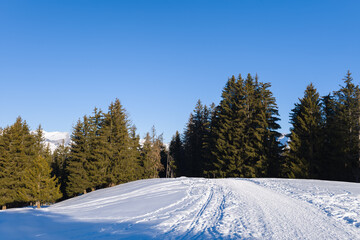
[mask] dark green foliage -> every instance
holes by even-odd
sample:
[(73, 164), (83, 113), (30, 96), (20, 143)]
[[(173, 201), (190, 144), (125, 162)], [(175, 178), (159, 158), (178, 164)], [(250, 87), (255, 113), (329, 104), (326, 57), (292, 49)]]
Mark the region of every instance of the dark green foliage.
[(87, 161), (86, 157), (89, 151), (88, 144), (86, 137), (87, 133), (86, 134), (85, 121), (86, 123), (88, 118), (84, 117), (84, 123), (79, 120), (78, 121), (73, 130), (71, 137), (71, 142), (69, 158), (67, 162), (66, 170), (67, 174), (66, 195), (70, 197), (75, 196), (86, 191), (91, 185), (85, 167)]
[(132, 172), (130, 174), (131, 180), (134, 180), (141, 179), (143, 173), (143, 169), (141, 167), (141, 152), (140, 139), (139, 135), (136, 134), (136, 127), (134, 126), (133, 125), (130, 129), (130, 139), (131, 137), (130, 146), (130, 153), (129, 158), (132, 159), (133, 167), (131, 168)]
[[(280, 127), (277, 122), (280, 120), (275, 98), (272, 93), (269, 89), (271, 87), (270, 83), (259, 83), (259, 88), (260, 95), (258, 99), (260, 102), (260, 110), (258, 114), (261, 123), (260, 128), (262, 132), (262, 146), (260, 147), (262, 154), (263, 158), (258, 167), (258, 176), (279, 177), (281, 173), (282, 151), (282, 147), (278, 141), (280, 135), (278, 131)], [(257, 75), (255, 80), (257, 83)]]
[(354, 84), (349, 71), (344, 78), (344, 85), (339, 90), (320, 99), (319, 95), (314, 87), (310, 84), (306, 90), (304, 98), (300, 99), (300, 103), (295, 105), (291, 115), (291, 122), (293, 126), (291, 133), (290, 149), (288, 150), (284, 170), (289, 177), (308, 178), (317, 178), (333, 180), (354, 181), (360, 181), (360, 161), (359, 146), (360, 142), (359, 138), (360, 134), (360, 93), (359, 86)]
[(0, 137), (0, 205), (12, 205), (16, 203), (19, 207), (29, 202), (52, 202), (61, 197), (55, 178), (51, 178), (50, 174), (51, 170), (49, 166), (51, 159), (51, 155), (48, 148), (43, 145), (42, 131), (40, 127), (34, 134), (30, 133), (27, 123), (19, 117), (14, 124), (4, 129)]
[(277, 169), (281, 150), (277, 139), (280, 134), (276, 131), (280, 126), (276, 123), (279, 119), (275, 99), (269, 89), (270, 84), (258, 82), (257, 75), (254, 80), (250, 73), (245, 80), (240, 76), (236, 79), (234, 76), (229, 79), (223, 91), (220, 105), (216, 108), (215, 115), (212, 121), (212, 134), (215, 141), (212, 151), (213, 155), (213, 174), (218, 177), (259, 177), (279, 174)]
[(186, 176), (191, 176), (198, 177), (203, 176), (205, 161), (205, 138), (209, 133), (210, 121), (209, 123), (210, 116), (210, 112), (207, 106), (203, 106), (200, 100), (199, 100), (196, 105), (194, 112), (190, 116), (189, 121), (186, 127), (184, 134), (184, 144), (185, 160), (183, 165), (182, 174)]
[(108, 144), (104, 129), (104, 114), (96, 108), (95, 108), (92, 116), (89, 117), (89, 126), (88, 141), (89, 149), (88, 154), (86, 157), (85, 169), (86, 169), (90, 183), (91, 190), (104, 186), (106, 183), (106, 174), (107, 168), (109, 164), (109, 153), (107, 145)]
[(287, 173), (289, 177), (304, 178), (319, 178), (321, 175), (321, 161), (323, 144), (322, 131), (323, 122), (320, 98), (319, 94), (311, 83), (305, 90), (304, 96), (291, 112), (291, 123), (293, 126), (291, 130), (291, 140), (289, 144), (290, 148), (289, 152), (287, 154), (287, 163), (289, 168)]
[[(166, 147), (163, 143), (163, 141), (161, 138), (160, 153), (160, 162), (162, 167), (158, 174), (160, 178), (165, 178), (167, 177), (166, 173), (168, 166), (167, 167), (168, 161), (168, 157), (169, 153), (167, 148)], [(173, 165), (173, 163), (170, 157), (169, 167), (171, 168)]]
[(19, 116), (13, 125), (5, 128), (2, 132), (0, 143), (0, 205), (4, 205), (15, 202), (20, 202), (24, 200), (19, 195), (19, 190), (25, 186), (25, 182), (23, 176), (25, 175), (25, 171), (30, 165), (30, 159), (35, 156), (34, 147), (35, 139), (30, 133), (28, 126)]
[(138, 160), (137, 154), (132, 154), (133, 151), (136, 151), (136, 145), (134, 145), (134, 140), (130, 136), (130, 131), (129, 122), (126, 114), (120, 102), (117, 98), (115, 102), (110, 104), (108, 112), (105, 117), (105, 130), (109, 145), (109, 164), (107, 170), (107, 183), (112, 186), (117, 184), (135, 180), (135, 172), (137, 168)]
[(339, 171), (337, 175), (339, 180), (354, 181), (359, 181), (360, 179), (359, 141), (360, 131), (360, 103), (359, 105), (360, 97), (360, 93), (359, 86), (354, 84), (349, 70), (344, 79), (344, 84), (339, 91), (334, 92), (334, 106), (335, 116), (333, 120), (334, 126), (329, 126), (329, 128), (333, 127), (335, 131), (334, 136), (338, 138), (333, 140), (336, 147), (336, 151), (333, 155), (334, 158), (339, 156), (342, 158), (332, 159), (338, 163), (334, 164), (338, 167), (337, 171)]
[(242, 90), (243, 80), (240, 75), (237, 81), (233, 75), (228, 81), (222, 93), (222, 99), (219, 106), (216, 109), (215, 116), (212, 124), (213, 128), (214, 146), (212, 153), (214, 157), (213, 168), (213, 174), (218, 177), (222, 177), (241, 176), (240, 173), (244, 160), (242, 156), (244, 148), (243, 143), (244, 143), (243, 139), (244, 137), (242, 133), (245, 129), (245, 125), (243, 122), (246, 116), (243, 106), (245, 105), (243, 89)]
[(60, 190), (63, 196), (63, 198), (66, 198), (66, 182), (68, 181), (67, 177), (66, 167), (68, 163), (70, 151), (70, 148), (64, 145), (64, 142), (54, 151), (53, 156), (53, 160), (51, 164), (52, 172), (52, 176), (54, 176), (57, 178), (60, 185)]
[[(178, 174), (189, 176), (222, 177), (264, 177), (269, 176), (276, 177), (280, 176), (281, 158), (281, 147), (277, 140), (280, 135), (277, 131), (280, 127), (276, 121), (279, 121), (277, 108), (275, 100), (270, 89), (270, 84), (258, 82), (258, 76), (254, 78), (249, 74), (245, 80), (240, 75), (237, 79), (233, 76), (228, 81), (222, 93), (222, 99), (218, 107), (213, 104), (210, 108), (203, 106), (199, 100), (191, 116), (185, 130), (182, 143), (178, 134), (174, 137), (170, 146), (170, 152), (175, 159), (176, 172)], [(183, 143), (185, 155), (182, 161), (176, 160), (182, 158), (175, 155), (181, 156), (181, 147)]]
[(47, 160), (41, 155), (37, 155), (37, 157), (31, 159), (29, 168), (26, 169), (24, 176), (25, 185), (18, 191), (19, 195), (23, 201), (30, 202), (35, 202), (38, 208), (40, 207), (40, 204), (48, 203), (52, 203), (63, 196), (60, 191), (60, 187), (61, 186), (57, 185), (57, 180), (55, 176), (51, 178), (51, 169), (49, 165)]
[(184, 162), (185, 158), (184, 149), (179, 132), (177, 130), (176, 133), (173, 137), (170, 143), (169, 150), (171, 155), (174, 162), (171, 167), (174, 171), (175, 175), (175, 177), (178, 177), (183, 176), (185, 171), (184, 166)]
[(67, 196), (74, 196), (90, 190), (111, 186), (143, 178), (153, 177), (157, 177), (162, 168), (160, 162), (157, 158), (164, 150), (162, 141), (154, 135), (150, 142), (149, 150), (144, 151), (140, 148), (139, 137), (136, 133), (136, 127), (131, 127), (126, 112), (117, 98), (115, 102), (111, 103), (107, 113), (103, 113), (102, 111), (95, 108), (92, 116), (85, 116), (82, 121), (79, 120), (73, 131), (72, 138), (72, 142), (69, 155), (66, 159), (65, 170), (66, 176), (62, 179), (66, 182), (65, 187)]

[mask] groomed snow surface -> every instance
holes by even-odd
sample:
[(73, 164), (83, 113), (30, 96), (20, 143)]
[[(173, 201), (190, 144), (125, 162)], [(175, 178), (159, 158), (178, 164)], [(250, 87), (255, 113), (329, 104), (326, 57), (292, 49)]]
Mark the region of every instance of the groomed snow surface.
[(0, 239), (360, 239), (360, 184), (356, 183), (336, 182), (313, 180), (265, 179), (213, 179), (191, 178), (178, 178), (174, 179), (154, 179), (137, 181), (97, 191), (58, 203), (46, 208), (39, 209), (25, 208), (0, 211)]

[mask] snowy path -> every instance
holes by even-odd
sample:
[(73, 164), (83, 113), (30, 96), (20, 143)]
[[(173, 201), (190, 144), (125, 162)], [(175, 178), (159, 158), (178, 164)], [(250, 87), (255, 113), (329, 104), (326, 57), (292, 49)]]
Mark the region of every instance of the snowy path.
[(156, 179), (139, 181), (101, 190), (59, 203), (41, 210), (29, 209), (17, 209), (0, 212), (0, 233), (1, 239), (164, 239), (360, 239), (360, 184), (309, 180), (255, 179), (212, 179), (178, 178), (176, 179)]

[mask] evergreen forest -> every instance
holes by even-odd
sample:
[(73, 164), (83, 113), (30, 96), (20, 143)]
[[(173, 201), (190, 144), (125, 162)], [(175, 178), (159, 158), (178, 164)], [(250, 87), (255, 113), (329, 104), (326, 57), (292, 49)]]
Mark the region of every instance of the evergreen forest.
[(70, 146), (61, 145), (53, 152), (45, 145), (41, 126), (31, 132), (26, 121), (19, 116), (13, 125), (0, 129), (0, 207), (5, 208), (32, 205), (37, 207), (83, 194), (99, 189), (141, 179), (184, 176), (191, 177), (221, 178), (234, 177), (246, 178), (263, 177), (317, 179), (360, 182), (360, 89), (348, 71), (341, 84), (340, 89), (321, 97), (313, 84), (309, 84), (290, 113), (290, 139), (288, 145), (282, 145), (279, 141), (280, 118), (275, 98), (270, 89), (272, 84), (259, 81), (259, 76), (248, 74), (245, 79), (242, 75), (229, 77), (222, 91), (220, 103), (206, 106), (199, 99), (182, 133), (178, 131), (174, 134), (168, 147), (163, 142), (162, 135), (156, 133), (155, 127), (141, 140), (130, 120), (126, 111), (118, 99), (111, 103), (106, 111), (94, 107), (92, 114), (81, 117), (73, 127)]

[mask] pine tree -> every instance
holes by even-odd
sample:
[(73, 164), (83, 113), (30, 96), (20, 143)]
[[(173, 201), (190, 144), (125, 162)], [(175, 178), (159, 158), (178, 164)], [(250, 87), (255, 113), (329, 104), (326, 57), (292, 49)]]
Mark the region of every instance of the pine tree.
[(359, 181), (360, 173), (359, 146), (360, 142), (359, 138), (360, 134), (360, 112), (359, 114), (360, 106), (360, 93), (359, 86), (354, 84), (349, 70), (344, 79), (344, 84), (339, 91), (334, 92), (335, 104), (335, 113), (336, 115), (335, 120), (337, 128), (338, 140), (338, 147), (339, 153), (337, 154), (342, 156), (341, 160), (337, 159), (340, 169), (339, 180), (355, 181)]
[(129, 154), (130, 159), (132, 159), (131, 163), (132, 163), (130, 176), (129, 181), (131, 181), (141, 179), (143, 170), (140, 165), (140, 157), (141, 159), (140, 152), (141, 147), (140, 144), (140, 138), (138, 134), (136, 134), (136, 127), (134, 126), (132, 126), (130, 130), (130, 139), (131, 137), (130, 146), (130, 156)]
[(73, 130), (71, 137), (71, 144), (69, 157), (66, 168), (67, 176), (66, 190), (66, 194), (69, 198), (77, 195), (81, 193), (86, 193), (88, 188), (92, 187), (91, 186), (85, 167), (86, 165), (88, 149), (88, 145), (86, 137), (86, 127), (87, 117), (84, 117), (84, 122), (78, 120), (78, 121)]
[(213, 156), (210, 158), (213, 163), (209, 168), (208, 174), (212, 174), (217, 177), (262, 177), (277, 174), (275, 169), (279, 164), (275, 159), (279, 158), (281, 149), (277, 140), (279, 134), (276, 129), (279, 129), (278, 120), (278, 112), (274, 97), (269, 89), (270, 84), (266, 83), (258, 82), (258, 77), (253, 78), (249, 73), (246, 79), (242, 79), (241, 75), (236, 79), (234, 76), (229, 79), (223, 91), (220, 105), (216, 108), (211, 121), (210, 135), (213, 140), (207, 140), (205, 146), (211, 146)]
[(311, 83), (305, 90), (304, 96), (292, 111), (291, 118), (292, 127), (291, 132), (290, 150), (287, 155), (287, 159), (290, 163), (290, 170), (289, 177), (304, 178), (318, 178), (320, 174), (322, 146), (323, 139), (322, 138), (322, 114), (319, 94)]
[(18, 117), (15, 123), (9, 127), (5, 128), (2, 132), (2, 135), (0, 139), (0, 203), (5, 210), (7, 204), (11, 204), (17, 202), (22, 202), (27, 201), (19, 194), (19, 190), (26, 186), (26, 170), (31, 167), (31, 159), (33, 159), (36, 153), (35, 144), (35, 137), (31, 134), (27, 122)]
[(151, 178), (153, 173), (152, 162), (150, 157), (152, 149), (152, 145), (151, 138), (149, 133), (146, 133), (143, 144), (141, 148), (141, 166), (143, 170), (143, 174), (142, 179)]
[(323, 137), (323, 148), (320, 161), (321, 161), (321, 170), (320, 177), (321, 179), (336, 180), (340, 180), (339, 176), (340, 176), (343, 169), (342, 158), (340, 154), (339, 147), (339, 143), (341, 146), (341, 136), (337, 126), (336, 109), (336, 102), (334, 96), (330, 94), (322, 97), (323, 121), (323, 125), (324, 124), (322, 133)]
[(247, 177), (257, 177), (257, 168), (259, 169), (263, 167), (261, 163), (265, 160), (261, 158), (264, 157), (260, 154), (260, 150), (262, 143), (262, 136), (266, 127), (261, 125), (261, 124), (265, 122), (261, 120), (257, 114), (261, 114), (260, 103), (261, 97), (257, 90), (258, 86), (254, 84), (254, 80), (250, 74), (249, 74), (244, 82), (243, 87), (244, 91), (245, 109), (244, 108), (245, 116), (244, 123), (245, 127), (243, 133), (243, 158), (244, 162), (242, 165), (242, 174)]
[(184, 150), (180, 135), (178, 131), (176, 131), (176, 133), (173, 137), (170, 143), (169, 149), (170, 153), (170, 156), (173, 158), (174, 162), (172, 166), (171, 166), (175, 173), (176, 178), (177, 177), (185, 175), (184, 174), (184, 165), (183, 167), (184, 161)]
[(185, 155), (184, 174), (187, 176), (193, 176), (198, 177), (203, 176), (205, 162), (206, 162), (204, 149), (205, 139), (208, 134), (209, 130), (209, 120), (210, 112), (207, 106), (203, 106), (200, 100), (198, 100), (194, 112), (190, 116), (186, 129), (184, 133), (184, 147)]
[(101, 110), (94, 108), (94, 115), (89, 118), (89, 134), (88, 132), (89, 152), (86, 162), (85, 167), (91, 186), (92, 190), (99, 188), (105, 185), (106, 181), (106, 171), (109, 164), (109, 155), (107, 149), (108, 145), (107, 138), (104, 131), (104, 116)]
[(261, 138), (258, 152), (260, 156), (256, 166), (257, 173), (257, 177), (278, 177), (281, 175), (282, 151), (282, 147), (278, 141), (280, 134), (277, 130), (281, 128), (277, 122), (280, 120), (277, 106), (275, 98), (272, 93), (269, 89), (272, 85), (269, 83), (258, 83), (258, 78), (256, 75), (255, 80), (258, 85), (258, 92), (259, 96), (256, 96), (260, 109), (257, 114), (257, 118), (260, 122), (259, 127), (261, 131)]
[(59, 184), (57, 187), (57, 180), (55, 176), (51, 178), (51, 169), (47, 160), (43, 156), (39, 155), (36, 157), (31, 159), (30, 163), (30, 167), (25, 170), (24, 180), (26, 183), (23, 188), (19, 189), (19, 194), (21, 198), (25, 201), (30, 202), (35, 202), (38, 209), (41, 204), (54, 202), (62, 196), (61, 191), (60, 193)]
[(105, 116), (105, 126), (107, 134), (107, 138), (109, 143), (109, 163), (107, 171), (107, 182), (109, 186), (113, 186), (122, 183), (130, 181), (133, 179), (133, 173), (136, 166), (136, 162), (138, 161), (131, 152), (134, 150), (132, 140), (129, 135), (129, 121), (126, 114), (125, 110), (120, 103), (120, 102), (117, 98), (115, 102), (110, 104), (108, 112)]
[(17, 170), (16, 166), (16, 162), (14, 160), (10, 155), (10, 147), (11, 137), (9, 133), (10, 128), (6, 126), (6, 128), (2, 130), (2, 134), (0, 136), (0, 204), (3, 210), (6, 209), (6, 205), (13, 202), (17, 199), (15, 180), (13, 177)]
[(65, 146), (64, 140), (55, 150), (53, 154), (53, 160), (51, 165), (52, 171), (52, 176), (55, 176), (58, 180), (60, 186), (60, 190), (63, 196), (63, 198), (66, 198), (66, 188), (67, 176), (66, 167), (68, 163), (70, 151), (70, 147)]
[(161, 162), (161, 152), (164, 150), (163, 139), (162, 135), (157, 136), (155, 126), (153, 126), (151, 130), (151, 139), (152, 147), (151, 151), (149, 155), (151, 162), (152, 168), (152, 172), (153, 172), (151, 177), (154, 178), (160, 177), (159, 176), (159, 172), (163, 171), (164, 170), (164, 166)]
[(213, 151), (212, 151), (214, 162), (214, 170), (213, 174), (218, 177), (244, 177), (242, 169), (244, 162), (244, 132), (245, 126), (244, 119), (246, 119), (245, 102), (245, 96), (243, 88), (243, 83), (244, 81), (240, 74), (238, 80), (233, 76), (229, 79), (222, 93), (222, 100), (216, 110), (214, 119), (213, 130), (215, 142)]
[(161, 149), (163, 145), (161, 135), (159, 138), (156, 134), (155, 128), (153, 126), (151, 135), (147, 133), (144, 140), (145, 140), (141, 149), (141, 165), (143, 168), (143, 178), (158, 178), (159, 176), (159, 172), (163, 170), (165, 168), (164, 167), (161, 163)]
[(214, 129), (216, 129), (216, 112), (217, 108), (215, 104), (213, 103), (212, 103), (209, 108), (208, 120), (207, 121), (208, 123), (205, 128), (206, 129), (204, 138), (203, 149), (204, 163), (203, 170), (204, 168), (203, 175), (203, 176), (208, 177), (215, 177), (216, 173), (216, 170), (213, 163), (215, 162), (214, 156), (211, 152), (215, 149), (216, 139), (214, 132)]

